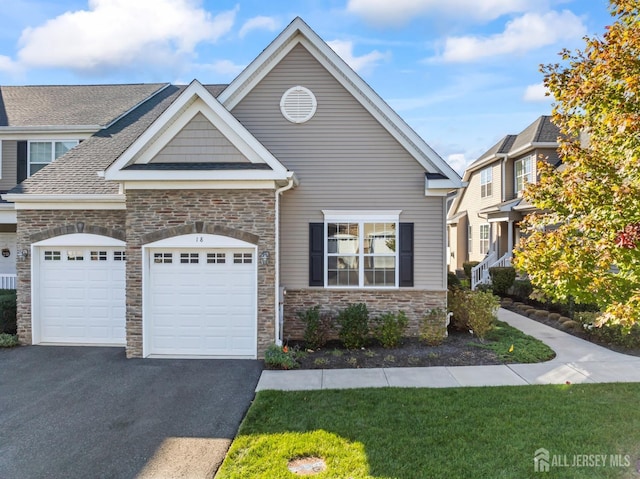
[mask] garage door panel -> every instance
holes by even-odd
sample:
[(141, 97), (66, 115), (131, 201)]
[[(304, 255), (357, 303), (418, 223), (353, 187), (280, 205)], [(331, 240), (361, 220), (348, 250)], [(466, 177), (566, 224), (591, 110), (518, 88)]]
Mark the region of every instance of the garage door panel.
[[(168, 249), (168, 250), (149, 250), (150, 266), (147, 293), (148, 299), (145, 303), (148, 310), (144, 317), (149, 321), (149, 354), (193, 355), (206, 356), (256, 356), (256, 266), (253, 260), (254, 255), (252, 250), (224, 250), (214, 249), (192, 250)], [(234, 252), (242, 255), (241, 260), (251, 260), (251, 263), (233, 263)], [(170, 254), (172, 263), (156, 262), (158, 258), (166, 262)]]
[[(38, 282), (38, 319), (40, 327), (40, 341), (71, 344), (102, 344), (125, 345), (125, 262), (112, 260), (117, 255), (120, 260), (124, 257), (123, 248), (74, 247), (70, 248), (60, 247), (39, 249)], [(101, 260), (90, 260), (93, 250), (95, 258), (104, 258)], [(84, 260), (68, 260), (82, 257)]]

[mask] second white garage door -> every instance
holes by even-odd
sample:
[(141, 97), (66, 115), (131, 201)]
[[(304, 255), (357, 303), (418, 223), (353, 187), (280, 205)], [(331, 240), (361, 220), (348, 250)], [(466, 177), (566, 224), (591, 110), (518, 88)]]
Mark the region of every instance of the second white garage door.
[(149, 355), (225, 357), (256, 357), (256, 307), (257, 303), (255, 254), (253, 249), (149, 248), (148, 253), (149, 270), (145, 319), (148, 323), (146, 330)]
[(34, 268), (35, 302), (36, 308), (34, 312), (35, 330), (34, 343), (117, 345), (125, 345), (125, 253), (123, 247), (94, 246), (89, 247), (75, 246), (68, 247), (54, 245), (41, 247), (35, 249), (37, 263)]

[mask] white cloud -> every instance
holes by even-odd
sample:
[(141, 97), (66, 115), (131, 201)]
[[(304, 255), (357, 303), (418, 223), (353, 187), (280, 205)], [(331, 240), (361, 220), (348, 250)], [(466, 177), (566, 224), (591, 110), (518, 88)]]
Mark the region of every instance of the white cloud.
[(327, 42), (328, 45), (354, 70), (359, 73), (371, 71), (376, 66), (383, 60), (387, 58), (389, 54), (382, 53), (377, 50), (374, 50), (367, 54), (360, 56), (354, 56), (353, 51), (354, 46), (352, 41), (335, 40)]
[(65, 13), (35, 28), (28, 28), (23, 31), (20, 41), (21, 48), (18, 53), (19, 62), (30, 67), (60, 67), (88, 73), (127, 66), (162, 65), (171, 65), (192, 55), (197, 44), (204, 41), (214, 42), (231, 30), (238, 8), (221, 13), (215, 16), (201, 8), (199, 0), (89, 0), (88, 9)]
[(553, 96), (549, 94), (548, 90), (542, 82), (537, 84), (527, 86), (523, 96), (523, 100), (529, 102), (548, 102), (553, 100)]
[(215, 72), (222, 75), (231, 76), (237, 76), (245, 67), (244, 65), (240, 65), (236, 64), (229, 60), (220, 60), (215, 62), (211, 65), (211, 69)]
[(554, 44), (561, 40), (580, 38), (586, 33), (586, 29), (580, 18), (568, 10), (560, 12), (551, 11), (544, 14), (528, 13), (508, 22), (504, 32), (486, 37), (474, 36), (450, 37), (446, 39), (444, 51), (437, 59), (447, 62), (470, 62), (493, 56), (522, 53), (535, 49)]
[(540, 6), (541, 0), (408, 0), (348, 0), (347, 11), (355, 14), (374, 24), (384, 26), (399, 26), (412, 20), (419, 16), (438, 14), (456, 17), (462, 16), (479, 20), (491, 20), (508, 13), (524, 12), (536, 6)]
[(245, 22), (241, 28), (239, 32), (239, 37), (242, 38), (246, 35), (253, 30), (266, 30), (272, 32), (278, 30), (279, 24), (274, 18), (265, 16), (258, 16), (250, 19)]
[(457, 172), (462, 175), (467, 166), (469, 162), (466, 158), (464, 153), (454, 153), (456, 154), (451, 154), (447, 156), (447, 163)]
[(11, 74), (15, 74), (19, 72), (20, 66), (9, 57), (8, 56), (0, 55), (0, 72), (3, 72)]

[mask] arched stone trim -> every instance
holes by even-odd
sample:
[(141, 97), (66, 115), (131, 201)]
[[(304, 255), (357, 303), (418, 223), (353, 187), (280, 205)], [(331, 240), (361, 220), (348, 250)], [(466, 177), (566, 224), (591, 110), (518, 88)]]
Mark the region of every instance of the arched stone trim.
[(124, 230), (107, 228), (102, 226), (94, 225), (88, 225), (83, 222), (76, 222), (78, 223), (65, 225), (35, 233), (29, 236), (30, 242), (32, 243), (41, 241), (58, 236), (79, 233), (92, 234), (109, 237), (123, 241), (126, 241), (126, 235)]
[(260, 237), (254, 234), (217, 224), (207, 224), (199, 221), (190, 224), (166, 228), (146, 234), (141, 237), (141, 243), (146, 244), (177, 236), (191, 234), (202, 233), (225, 236), (241, 240), (253, 244), (257, 245), (259, 241)]

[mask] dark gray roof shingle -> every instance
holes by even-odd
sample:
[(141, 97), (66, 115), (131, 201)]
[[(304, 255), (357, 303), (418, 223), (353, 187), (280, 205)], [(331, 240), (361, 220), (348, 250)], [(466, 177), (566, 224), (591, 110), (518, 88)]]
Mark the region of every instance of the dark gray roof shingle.
[(171, 104), (185, 87), (171, 85), (142, 104), (108, 128), (100, 131), (81, 143), (66, 154), (14, 188), (9, 192), (15, 194), (116, 194), (120, 191), (118, 183), (106, 181), (97, 175), (98, 171), (103, 171), (125, 151)]
[(506, 135), (486, 152), (468, 166), (466, 171), (470, 171), (490, 161), (494, 161), (501, 154), (512, 153), (522, 148), (535, 143), (556, 143), (560, 134), (560, 130), (551, 120), (551, 116), (541, 116), (517, 135)]
[(167, 83), (155, 83), (151, 84), (83, 85), (45, 86), (0, 86), (0, 126), (5, 127), (70, 126), (106, 126), (167, 85)]
[[(13, 194), (118, 194), (120, 185), (115, 182), (109, 182), (98, 176), (97, 172), (105, 170), (163, 113), (186, 87), (170, 85), (144, 102), (138, 102), (139, 106), (130, 112), (108, 128), (99, 131), (58, 159), (18, 185), (9, 192)], [(228, 85), (203, 85), (216, 98)]]

